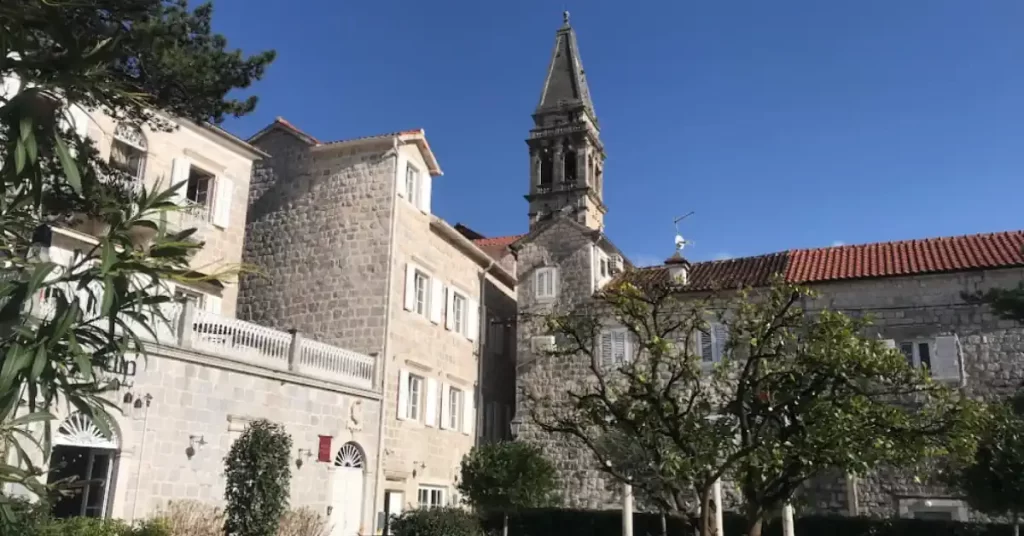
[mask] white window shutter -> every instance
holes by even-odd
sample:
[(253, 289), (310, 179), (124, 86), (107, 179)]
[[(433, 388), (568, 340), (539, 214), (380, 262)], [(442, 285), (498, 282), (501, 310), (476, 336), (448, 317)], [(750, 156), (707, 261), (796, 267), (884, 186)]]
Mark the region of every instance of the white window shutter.
[(889, 349), (896, 349), (896, 343), (894, 339), (886, 339), (881, 341), (884, 348)]
[(628, 332), (624, 329), (617, 329), (612, 332), (612, 356), (611, 360), (613, 366), (619, 366), (625, 363), (628, 358), (628, 345), (627, 338)]
[(230, 219), (231, 205), (233, 196), (234, 184), (232, 180), (226, 177), (218, 177), (216, 180), (216, 197), (215, 201), (213, 222), (217, 227), (226, 228), (230, 225)]
[(466, 305), (469, 309), (465, 312), (468, 319), (466, 323), (467, 329), (467, 333), (464, 335), (471, 341), (475, 341), (479, 334), (479, 308), (478, 303), (474, 300), (466, 300)]
[(416, 301), (415, 288), (415, 280), (416, 268), (411, 262), (406, 264), (405, 285), (404, 309), (408, 311), (414, 310)]
[(399, 369), (399, 380), (397, 418), (400, 420), (404, 420), (408, 419), (409, 387), (409, 378), (410, 374), (408, 370), (404, 369)]
[(714, 342), (714, 346), (713, 357), (716, 362), (721, 361), (725, 356), (727, 348), (729, 334), (727, 325), (720, 323), (713, 323), (712, 327)]
[(187, 158), (179, 157), (172, 160), (171, 180), (168, 188), (174, 187), (181, 183), (185, 183), (176, 189), (172, 197), (172, 201), (179, 205), (183, 203), (187, 196), (187, 183), (191, 169), (191, 163)]
[(441, 414), (440, 429), (448, 429), (450, 420), (450, 389), (449, 385), (445, 383), (441, 383), (441, 409), (440, 416)]
[(405, 173), (400, 172), (396, 173), (397, 179), (397, 194), (401, 197), (408, 197), (408, 193), (406, 187), (406, 183), (408, 171), (407, 166), (403, 171)]
[(439, 279), (435, 278), (431, 281), (430, 312), (430, 321), (436, 324), (441, 321), (442, 316), (445, 305), (444, 292), (444, 285)]
[(700, 346), (700, 354), (702, 358), (702, 361), (707, 363), (714, 362), (714, 350), (712, 334), (711, 332), (705, 332), (702, 330), (698, 330), (698, 334)]
[(608, 330), (600, 332), (599, 339), (599, 355), (602, 368), (611, 368), (613, 364), (613, 338), (612, 331)]
[(935, 339), (935, 349), (934, 354), (931, 358), (931, 374), (933, 378), (940, 380), (951, 380), (962, 381), (960, 346), (958, 338), (955, 334), (950, 336), (940, 336)]
[(222, 298), (218, 296), (211, 295), (207, 295), (204, 297), (207, 311), (216, 315), (221, 315), (222, 305)]
[(454, 326), (454, 292), (450, 287), (446, 289), (446, 303), (445, 326), (446, 330), (452, 330)]
[(419, 177), (420, 184), (418, 206), (422, 212), (429, 214), (431, 210), (432, 177), (427, 172)]
[(475, 421), (474, 393), (470, 391), (464, 391), (463, 396), (462, 432), (466, 435), (470, 435), (473, 429), (473, 425)]
[(75, 104), (70, 104), (68, 108), (68, 112), (70, 116), (73, 130), (77, 136), (83, 139), (87, 138), (89, 125), (91, 121), (90, 115), (80, 106)]
[(425, 422), (427, 426), (435, 426), (437, 419), (437, 404), (438, 400), (437, 391), (437, 381), (432, 378), (427, 378), (426, 383)]

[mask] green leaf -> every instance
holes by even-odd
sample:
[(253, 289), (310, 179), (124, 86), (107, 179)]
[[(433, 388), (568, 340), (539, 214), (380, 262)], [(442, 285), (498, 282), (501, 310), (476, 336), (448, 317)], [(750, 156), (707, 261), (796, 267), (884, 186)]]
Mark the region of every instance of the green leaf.
[(12, 427), (21, 426), (35, 422), (38, 422), (50, 420), (54, 420), (55, 418), (50, 412), (44, 411), (40, 411), (19, 417), (7, 422), (6, 425)]
[(27, 153), (23, 142), (20, 139), (15, 142), (15, 171), (19, 174), (23, 172), (26, 162)]
[(65, 177), (74, 192), (81, 195), (82, 191), (82, 183), (80, 173), (76, 163), (71, 155), (69, 150), (63, 139), (59, 130), (55, 128), (54, 133), (55, 149), (65, 173)]

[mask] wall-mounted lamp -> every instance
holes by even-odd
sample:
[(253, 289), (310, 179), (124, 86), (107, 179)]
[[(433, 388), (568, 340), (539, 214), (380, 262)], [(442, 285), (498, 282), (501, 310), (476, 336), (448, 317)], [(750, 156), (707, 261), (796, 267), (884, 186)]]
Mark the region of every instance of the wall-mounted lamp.
[(414, 478), (416, 477), (418, 472), (416, 466), (419, 465), (418, 469), (423, 470), (426, 466), (425, 462), (418, 462), (414, 461), (413, 463), (414, 469), (413, 467), (412, 475)]
[(196, 446), (202, 447), (207, 444), (203, 436), (189, 435), (189, 443), (190, 443), (185, 452), (188, 459), (192, 459), (192, 458), (196, 453)]
[(510, 432), (513, 440), (517, 439), (519, 434), (521, 430), (522, 422), (518, 415), (510, 421)]
[(134, 398), (131, 392), (126, 392), (123, 397), (123, 403), (126, 404), (132, 404)]
[(311, 449), (298, 449), (297, 456), (295, 463), (297, 469), (301, 469), (304, 463), (303, 456), (304, 454), (306, 458), (311, 458), (313, 455)]

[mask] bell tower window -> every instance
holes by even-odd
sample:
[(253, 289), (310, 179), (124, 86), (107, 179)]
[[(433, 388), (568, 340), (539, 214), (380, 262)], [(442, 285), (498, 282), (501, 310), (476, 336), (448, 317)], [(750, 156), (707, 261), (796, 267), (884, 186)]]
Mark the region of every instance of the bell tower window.
[(563, 143), (563, 151), (562, 151), (564, 166), (563, 171), (564, 169), (563, 181), (568, 184), (575, 183), (577, 178), (577, 154), (568, 140)]
[(540, 150), (540, 174), (539, 185), (543, 188), (550, 188), (553, 181), (553, 173), (554, 169), (553, 162), (553, 156), (549, 148), (546, 147)]

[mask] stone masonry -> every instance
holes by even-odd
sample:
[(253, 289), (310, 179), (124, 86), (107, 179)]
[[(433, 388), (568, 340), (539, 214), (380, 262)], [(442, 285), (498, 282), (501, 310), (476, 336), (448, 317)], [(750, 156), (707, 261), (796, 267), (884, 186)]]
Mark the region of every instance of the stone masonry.
[(384, 312), (386, 304), (386, 280), (395, 174), (395, 158), (382, 156), (390, 149), (390, 143), (380, 147), (314, 153), (300, 140), (286, 132), (272, 131), (256, 143), (272, 156), (255, 167), (249, 195), (250, 205), (245, 237), (244, 261), (257, 267), (260, 273), (243, 275), (240, 284), (239, 318), (280, 329), (297, 329), (325, 342), (367, 353), (381, 352), (384, 342)]

